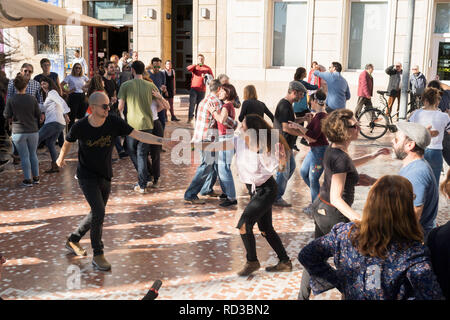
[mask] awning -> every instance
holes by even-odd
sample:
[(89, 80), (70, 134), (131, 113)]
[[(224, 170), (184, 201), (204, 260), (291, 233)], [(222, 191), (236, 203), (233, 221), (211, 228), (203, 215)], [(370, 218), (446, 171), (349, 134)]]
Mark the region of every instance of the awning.
[(108, 24), (94, 18), (65, 9), (37, 0), (0, 0), (0, 29), (45, 25), (73, 25), (84, 26), (107, 27), (112, 27), (113, 25)]

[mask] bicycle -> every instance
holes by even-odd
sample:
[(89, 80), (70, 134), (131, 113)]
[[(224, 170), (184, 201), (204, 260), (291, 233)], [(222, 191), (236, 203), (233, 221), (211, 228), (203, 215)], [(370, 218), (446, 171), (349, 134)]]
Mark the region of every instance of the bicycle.
[[(387, 112), (388, 108), (388, 102), (385, 95), (390, 92), (378, 90), (379, 98), (383, 106), (381, 109), (376, 107), (366, 107), (360, 114), (357, 119), (359, 120), (361, 130), (360, 131), (361, 135), (368, 139), (374, 140), (379, 138), (383, 136), (388, 130), (393, 133), (397, 131), (393, 118), (399, 115), (399, 111), (393, 114)], [(418, 107), (417, 99), (412, 99), (407, 106), (407, 116), (417, 109)], [(408, 89), (408, 93), (410, 92)]]

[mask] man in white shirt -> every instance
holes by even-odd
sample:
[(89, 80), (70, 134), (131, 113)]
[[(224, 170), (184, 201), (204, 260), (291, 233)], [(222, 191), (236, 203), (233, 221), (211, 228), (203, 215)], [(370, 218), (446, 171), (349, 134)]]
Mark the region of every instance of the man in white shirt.
[(82, 57), (81, 56), (80, 51), (77, 49), (74, 54), (75, 58), (73, 60), (73, 65), (76, 63), (80, 63), (83, 69), (83, 74), (86, 75), (88, 74), (88, 66), (84, 58)]

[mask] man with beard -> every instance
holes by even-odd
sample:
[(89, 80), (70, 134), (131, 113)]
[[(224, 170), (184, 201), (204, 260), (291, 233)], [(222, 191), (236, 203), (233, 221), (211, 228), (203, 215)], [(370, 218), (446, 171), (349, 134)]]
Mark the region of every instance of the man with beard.
[(431, 135), (427, 128), (417, 123), (405, 122), (401, 122), (397, 124), (398, 130), (395, 137), (392, 142), (393, 147), (396, 157), (404, 162), (399, 174), (406, 178), (411, 182), (415, 196), (414, 202), (415, 212), (419, 220), (424, 232), (424, 239), (426, 239), (429, 232), (436, 226), (435, 222), (438, 210), (439, 195), (438, 194), (438, 186), (432, 170), (428, 163), (424, 158), (424, 151), (431, 141)]

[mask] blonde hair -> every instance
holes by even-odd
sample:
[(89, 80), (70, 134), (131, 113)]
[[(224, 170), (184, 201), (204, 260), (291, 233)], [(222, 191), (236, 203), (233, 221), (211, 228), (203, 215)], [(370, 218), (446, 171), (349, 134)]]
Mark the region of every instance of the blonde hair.
[(244, 100), (249, 100), (253, 99), (257, 100), (258, 99), (256, 89), (254, 85), (246, 85), (248, 86), (244, 87)]

